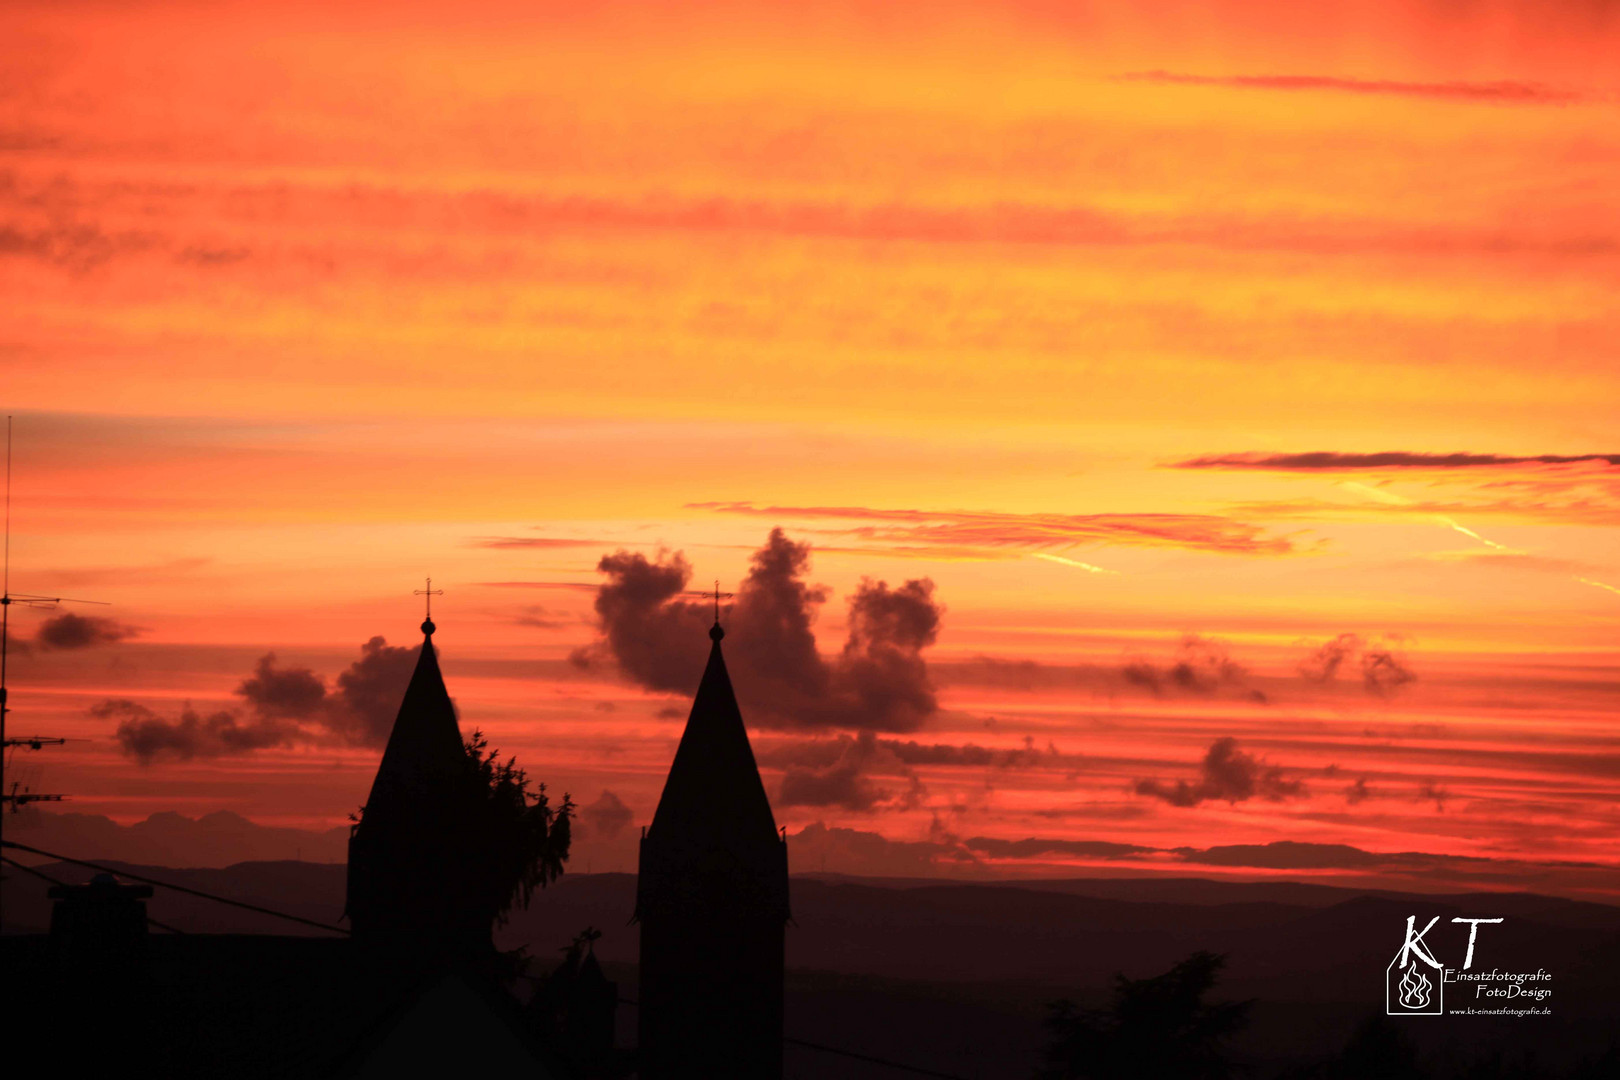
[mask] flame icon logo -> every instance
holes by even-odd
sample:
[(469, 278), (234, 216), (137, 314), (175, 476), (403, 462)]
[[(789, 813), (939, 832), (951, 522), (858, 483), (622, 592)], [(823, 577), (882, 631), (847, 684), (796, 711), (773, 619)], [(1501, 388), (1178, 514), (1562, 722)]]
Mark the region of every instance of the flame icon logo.
[(1402, 977), (1399, 984), (1400, 1002), (1403, 1007), (1411, 1009), (1425, 1009), (1429, 1004), (1432, 985), (1414, 963)]

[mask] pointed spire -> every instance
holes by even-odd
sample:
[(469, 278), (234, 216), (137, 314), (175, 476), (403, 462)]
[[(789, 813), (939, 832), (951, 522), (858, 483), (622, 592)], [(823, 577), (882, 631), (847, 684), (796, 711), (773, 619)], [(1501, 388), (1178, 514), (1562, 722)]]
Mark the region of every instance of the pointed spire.
[(382, 809), (378, 804), (414, 791), (419, 795), (424, 784), (455, 775), (463, 758), (462, 739), (454, 707), (446, 688), (431, 639), (435, 626), (429, 618), (422, 625), (424, 636), (420, 654), (396, 718), (367, 802), (367, 813)]
[(724, 631), (717, 620), (709, 631), (712, 650), (652, 823), (641, 840), (635, 919), (641, 923), (639, 1041), (643, 1077), (729, 1076), (757, 1080), (781, 1080), (782, 1068), (784, 932), (790, 916), (787, 843), (779, 836), (722, 654)]
[(356, 940), (403, 956), (484, 955), (492, 949), (489, 920), (468, 870), (466, 828), (468, 805), (466, 758), (454, 706), (445, 686), (431, 638), (434, 628), (430, 619), (423, 624), (424, 640), (359, 822), (350, 834), (346, 909)]
[(772, 812), (757, 766), (720, 647), (725, 632), (717, 621), (708, 631), (713, 646), (647, 838), (659, 841), (701, 837), (727, 848), (739, 856), (755, 845), (774, 845), (778, 839)]

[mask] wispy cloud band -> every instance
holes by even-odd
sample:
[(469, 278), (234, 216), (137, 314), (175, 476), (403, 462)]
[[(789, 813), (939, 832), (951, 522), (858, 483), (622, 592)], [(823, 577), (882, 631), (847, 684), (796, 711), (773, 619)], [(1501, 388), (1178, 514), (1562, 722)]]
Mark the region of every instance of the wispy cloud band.
[(1252, 75), (1214, 76), (1153, 70), (1119, 75), (1120, 81), (1287, 91), (1328, 91), (1361, 94), (1396, 95), (1505, 104), (1565, 104), (1586, 99), (1587, 94), (1533, 82), (1506, 80), (1479, 82), (1452, 81), (1442, 82), (1419, 82), (1388, 80), (1370, 80), (1318, 75)]
[(908, 545), (919, 555), (934, 551), (960, 558), (975, 551), (988, 558), (999, 552), (1049, 550), (1083, 544), (1117, 544), (1133, 546), (1177, 547), (1228, 554), (1285, 555), (1296, 550), (1289, 538), (1269, 535), (1260, 527), (1218, 515), (1142, 513), (1090, 514), (1020, 514), (986, 511), (942, 511), (835, 506), (758, 506), (749, 502), (708, 502), (688, 504), (688, 508), (795, 520), (828, 519), (850, 522), (844, 533), (880, 545)]
[(1315, 451), (1314, 452), (1269, 454), (1254, 452), (1234, 453), (1202, 456), (1173, 463), (1175, 468), (1290, 471), (1353, 470), (1396, 468), (1432, 468), (1436, 469), (1475, 468), (1530, 465), (1560, 465), (1594, 463), (1620, 466), (1620, 453), (1513, 455), (1462, 452), (1444, 453), (1397, 451), (1358, 453)]

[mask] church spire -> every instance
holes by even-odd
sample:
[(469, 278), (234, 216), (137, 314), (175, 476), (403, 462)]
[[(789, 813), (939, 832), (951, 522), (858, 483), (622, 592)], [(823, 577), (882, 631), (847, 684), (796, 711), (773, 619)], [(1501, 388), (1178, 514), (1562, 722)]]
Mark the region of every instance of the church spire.
[(708, 631), (713, 646), (647, 838), (660, 843), (720, 845), (737, 855), (763, 848), (770, 851), (780, 844), (773, 815), (750, 744), (720, 645), (726, 633), (717, 620)]
[(421, 626), (424, 636), (416, 666), (404, 696), (367, 801), (367, 813), (388, 813), (390, 801), (416, 791), (425, 783), (452, 776), (460, 767), (464, 751), (455, 709), (447, 691), (431, 639), (436, 627), (429, 617)]
[(455, 711), (440, 670), (432, 638), (436, 628), (430, 616), (422, 622), (423, 642), (360, 819), (350, 835), (347, 910), (356, 940), (423, 955), (444, 948), (465, 954), (491, 950), (488, 919), (481, 917), (477, 898), (468, 896), (466, 816), (469, 796), (467, 759)]
[(777, 831), (720, 646), (725, 633), (717, 618), (709, 633), (712, 649), (654, 817), (641, 842), (636, 915), (641, 925), (640, 1071), (645, 1080), (670, 1080), (721, 1075), (749, 1080), (779, 1080), (781, 1073), (784, 937), (789, 911), (786, 843)]

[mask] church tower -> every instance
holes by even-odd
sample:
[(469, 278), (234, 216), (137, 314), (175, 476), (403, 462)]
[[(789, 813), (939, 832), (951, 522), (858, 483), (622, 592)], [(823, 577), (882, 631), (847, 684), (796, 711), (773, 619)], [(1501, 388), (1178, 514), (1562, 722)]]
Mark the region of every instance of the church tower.
[(455, 710), (443, 681), (432, 640), (436, 627), (430, 616), (421, 625), (424, 641), (361, 817), (350, 834), (346, 909), (355, 941), (367, 947), (421, 960), (487, 955), (493, 952), (489, 918), (467, 894), (469, 769)]
[(719, 621), (708, 632), (714, 644), (653, 820), (641, 842), (636, 916), (640, 924), (639, 1045), (642, 1080), (725, 1076), (748, 1080), (779, 1080), (782, 1074), (784, 939), (789, 907), (786, 843), (775, 824), (722, 655)]

